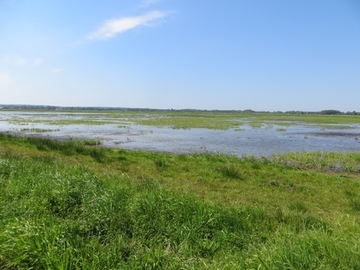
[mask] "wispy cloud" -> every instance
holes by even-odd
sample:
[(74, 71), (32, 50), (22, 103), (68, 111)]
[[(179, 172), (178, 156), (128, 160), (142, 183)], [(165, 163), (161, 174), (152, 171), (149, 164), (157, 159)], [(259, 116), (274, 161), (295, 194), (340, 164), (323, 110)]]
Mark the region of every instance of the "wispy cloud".
[(2, 58), (2, 62), (5, 63), (9, 63), (10, 61), (10, 57), (7, 55), (3, 55)]
[(17, 56), (15, 59), (15, 64), (19, 66), (23, 66), (26, 65), (27, 62), (25, 58), (21, 56)]
[(27, 67), (32, 66), (39, 66), (43, 64), (44, 62), (45, 61), (41, 58), (35, 58), (31, 59), (18, 55), (13, 55), (11, 56), (7, 55), (3, 55), (1, 58), (1, 62), (12, 65)]
[(71, 43), (66, 46), (70, 47), (77, 47), (89, 41), (86, 39), (82, 39)]
[(42, 60), (44, 59), (39, 58), (37, 59), (33, 62), (33, 66), (38, 66), (42, 65), (44, 61)]
[(156, 3), (160, 2), (160, 0), (143, 0), (141, 4), (139, 6), (140, 8), (144, 8)]
[(56, 68), (51, 71), (54, 73), (59, 73), (63, 72), (64, 69), (62, 68)]
[(88, 39), (93, 40), (106, 40), (115, 36), (118, 34), (129, 30), (142, 25), (145, 26), (150, 26), (150, 24), (163, 18), (169, 15), (171, 12), (152, 11), (140, 16), (130, 17), (125, 17), (106, 21), (105, 23), (94, 32), (88, 35)]
[(4, 72), (0, 72), (0, 88), (3, 88), (11, 84), (12, 82), (11, 78), (8, 73)]

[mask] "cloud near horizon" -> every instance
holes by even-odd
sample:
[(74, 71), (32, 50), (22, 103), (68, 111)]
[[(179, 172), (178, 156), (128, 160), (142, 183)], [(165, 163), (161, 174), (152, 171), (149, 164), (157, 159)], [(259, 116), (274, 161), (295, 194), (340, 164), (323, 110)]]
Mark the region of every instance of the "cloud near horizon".
[(163, 18), (169, 15), (171, 12), (152, 11), (140, 16), (129, 17), (125, 17), (106, 21), (105, 23), (94, 32), (89, 34), (87, 38), (91, 40), (106, 40), (115, 36), (120, 33), (127, 31), (141, 25), (149, 26), (149, 23)]
[(6, 87), (7, 86), (11, 84), (12, 82), (12, 81), (8, 73), (4, 72), (0, 72), (0, 88)]
[(55, 68), (51, 71), (54, 73), (60, 73), (64, 71), (64, 69), (62, 68)]
[(39, 66), (43, 64), (44, 60), (40, 58), (36, 59), (33, 63), (33, 66)]
[(23, 66), (27, 64), (27, 60), (23, 57), (21, 56), (17, 56), (15, 60), (16, 65), (21, 66)]
[(29, 60), (29, 58), (26, 58), (22, 56), (18, 55), (15, 56), (3, 55), (1, 60), (4, 64), (11, 65), (26, 67), (33, 66), (39, 66), (43, 64), (44, 62), (45, 61), (41, 58), (36, 58), (32, 60)]

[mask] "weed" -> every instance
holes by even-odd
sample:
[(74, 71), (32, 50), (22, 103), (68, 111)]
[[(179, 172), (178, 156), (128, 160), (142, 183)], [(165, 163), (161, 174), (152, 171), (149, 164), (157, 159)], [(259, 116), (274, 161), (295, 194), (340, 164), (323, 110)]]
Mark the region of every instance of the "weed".
[(223, 176), (229, 178), (233, 179), (242, 180), (243, 178), (243, 177), (239, 170), (235, 165), (231, 164), (230, 165), (226, 165), (219, 167), (219, 170)]
[(169, 167), (170, 166), (170, 162), (165, 158), (161, 157), (163, 158), (156, 158), (154, 162), (156, 167), (158, 171), (162, 171)]
[(307, 207), (306, 207), (304, 202), (300, 201), (296, 201), (289, 203), (288, 207), (291, 211), (292, 210), (299, 212), (305, 212), (307, 211)]
[(32, 128), (24, 128), (22, 129), (21, 130), (21, 131), (26, 132), (33, 132), (40, 133), (51, 132), (60, 131), (60, 129), (48, 129)]
[(101, 141), (97, 139), (90, 139), (82, 141), (84, 142), (84, 145), (95, 146), (97, 146), (101, 144)]
[(94, 158), (97, 162), (102, 163), (104, 163), (108, 161), (108, 160), (105, 149), (103, 148), (94, 148), (90, 150), (90, 154), (92, 158)]

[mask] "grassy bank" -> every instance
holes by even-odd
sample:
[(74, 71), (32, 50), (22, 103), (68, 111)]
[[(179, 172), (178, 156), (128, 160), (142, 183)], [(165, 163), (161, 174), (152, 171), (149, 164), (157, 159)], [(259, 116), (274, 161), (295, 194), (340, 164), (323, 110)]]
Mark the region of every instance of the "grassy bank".
[(34, 138), (22, 138), (0, 135), (0, 269), (236, 269), (360, 269), (360, 195), (360, 153), (293, 153), (265, 158), (245, 157), (240, 159), (233, 156), (208, 154), (190, 155), (180, 155), (101, 148), (96, 141), (73, 141), (63, 142)]

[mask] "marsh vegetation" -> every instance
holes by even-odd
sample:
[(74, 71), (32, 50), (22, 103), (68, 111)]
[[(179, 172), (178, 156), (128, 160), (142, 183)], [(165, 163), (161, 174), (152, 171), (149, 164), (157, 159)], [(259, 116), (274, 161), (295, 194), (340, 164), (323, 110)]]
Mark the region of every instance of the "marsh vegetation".
[(48, 139), (15, 137), (0, 134), (0, 269), (257, 269), (358, 269), (360, 260), (358, 240), (360, 236), (360, 196), (360, 153), (310, 152), (290, 153), (265, 157), (244, 156), (240, 158), (232, 155), (206, 153), (190, 155), (136, 151), (100, 147), (97, 142), (72, 140), (61, 142)]
[(291, 151), (336, 151), (351, 152), (359, 149), (360, 127), (360, 116), (356, 115), (288, 114), (264, 113), (177, 111), (106, 111), (78, 111), (66, 112), (62, 111), (12, 112), (8, 111), (0, 113), (0, 132), (23, 136), (38, 136), (62, 140), (72, 139), (77, 140), (97, 140), (105, 146), (119, 148), (149, 150), (176, 153), (201, 153), (205, 152), (234, 154), (240, 157), (244, 155), (267, 155), (275, 153), (285, 153)]
[[(349, 115), (252, 114), (229, 112), (103, 112), (80, 112), (45, 113), (41, 112), (3, 113), (0, 119), (0, 127), (4, 133), (0, 133), (0, 269), (290, 269), (358, 269), (360, 260), (358, 240), (360, 236), (360, 174), (359, 131), (360, 117)], [(266, 155), (250, 155), (248, 149), (268, 150)], [(293, 144), (294, 151), (278, 151), (287, 143)], [(192, 150), (187, 155), (185, 146)], [(154, 151), (144, 151), (148, 146)], [(238, 152), (231, 154), (238, 147)]]

